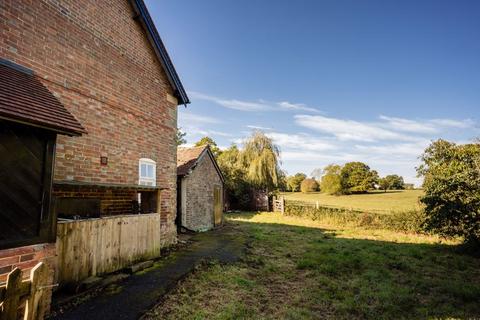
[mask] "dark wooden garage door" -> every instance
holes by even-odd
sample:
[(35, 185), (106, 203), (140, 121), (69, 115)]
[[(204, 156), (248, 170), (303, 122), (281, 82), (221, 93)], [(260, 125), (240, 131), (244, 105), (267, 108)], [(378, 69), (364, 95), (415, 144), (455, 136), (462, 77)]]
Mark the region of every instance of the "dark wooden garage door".
[(0, 120), (0, 247), (4, 248), (13, 244), (26, 243), (35, 239), (40, 239), (45, 233), (42, 229), (43, 225), (48, 228), (49, 222), (49, 203), (52, 167), (51, 168), (55, 135), (44, 130)]

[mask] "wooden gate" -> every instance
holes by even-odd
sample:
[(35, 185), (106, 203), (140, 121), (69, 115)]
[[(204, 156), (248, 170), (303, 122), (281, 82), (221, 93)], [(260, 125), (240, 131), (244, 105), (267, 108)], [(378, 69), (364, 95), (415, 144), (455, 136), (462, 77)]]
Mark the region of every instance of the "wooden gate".
[(281, 212), (283, 214), (285, 210), (285, 201), (283, 197), (278, 198), (280, 199), (274, 199), (273, 202), (273, 211), (276, 212)]
[(215, 224), (216, 226), (221, 224), (222, 222), (222, 215), (223, 211), (222, 204), (222, 199), (221, 190), (220, 186), (214, 186), (214, 214)]
[(8, 276), (6, 285), (0, 286), (0, 320), (17, 320), (23, 315), (23, 319), (28, 320), (44, 319), (48, 307), (47, 298), (52, 286), (48, 285), (49, 273), (49, 269), (44, 263), (40, 262), (31, 270), (29, 279), (22, 281), (22, 271), (17, 268), (10, 272)]

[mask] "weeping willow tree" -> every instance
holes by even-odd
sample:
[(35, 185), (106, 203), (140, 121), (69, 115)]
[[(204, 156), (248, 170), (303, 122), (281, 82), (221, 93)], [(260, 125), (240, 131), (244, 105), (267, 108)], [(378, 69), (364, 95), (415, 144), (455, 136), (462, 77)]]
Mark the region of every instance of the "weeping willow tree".
[(264, 189), (267, 191), (271, 191), (277, 187), (281, 176), (280, 161), (280, 149), (273, 143), (272, 139), (268, 138), (262, 131), (255, 131), (250, 137), (245, 140), (243, 149), (240, 155), (240, 160), (246, 171), (246, 178), (250, 184), (257, 188)]

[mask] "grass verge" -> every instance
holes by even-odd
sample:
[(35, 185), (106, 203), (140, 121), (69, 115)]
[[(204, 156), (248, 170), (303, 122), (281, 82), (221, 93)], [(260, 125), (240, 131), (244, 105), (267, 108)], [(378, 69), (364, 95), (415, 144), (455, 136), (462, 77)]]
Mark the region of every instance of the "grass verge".
[(288, 217), (275, 213), (243, 213), (228, 216), (227, 222), (249, 238), (246, 255), (242, 262), (232, 265), (206, 264), (188, 277), (153, 310), (148, 314), (151, 319), (390, 319), (480, 318), (480, 278), (479, 259), (456, 253), (456, 242), (443, 240), (438, 237), (403, 233), (380, 229), (376, 230), (344, 226), (295, 217)]

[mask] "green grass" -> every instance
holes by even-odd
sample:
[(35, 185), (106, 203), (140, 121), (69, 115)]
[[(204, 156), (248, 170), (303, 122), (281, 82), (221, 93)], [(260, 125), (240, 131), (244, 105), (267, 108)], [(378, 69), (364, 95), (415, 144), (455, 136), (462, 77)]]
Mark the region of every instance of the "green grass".
[(299, 192), (291, 193), (286, 192), (281, 194), (287, 200), (293, 200), (297, 201), (310, 202), (314, 203), (318, 201), (320, 206), (327, 206), (374, 212), (381, 212), (386, 213), (396, 211), (408, 211), (418, 209), (419, 205), (418, 199), (423, 194), (423, 190), (400, 190), (398, 191), (390, 191), (386, 192), (380, 191), (373, 191), (366, 194), (362, 194), (335, 196), (317, 192), (311, 193), (303, 193)]
[(231, 265), (207, 264), (181, 282), (149, 315), (154, 319), (412, 319), (480, 318), (480, 268), (480, 260), (457, 252), (457, 243), (452, 240), (446, 241), (434, 236), (401, 233), (385, 230), (376, 230), (348, 227), (294, 217), (288, 217), (275, 213), (244, 213), (227, 215), (227, 223), (233, 225), (235, 232), (245, 233), (249, 240), (246, 246), (247, 253), (241, 262)]

